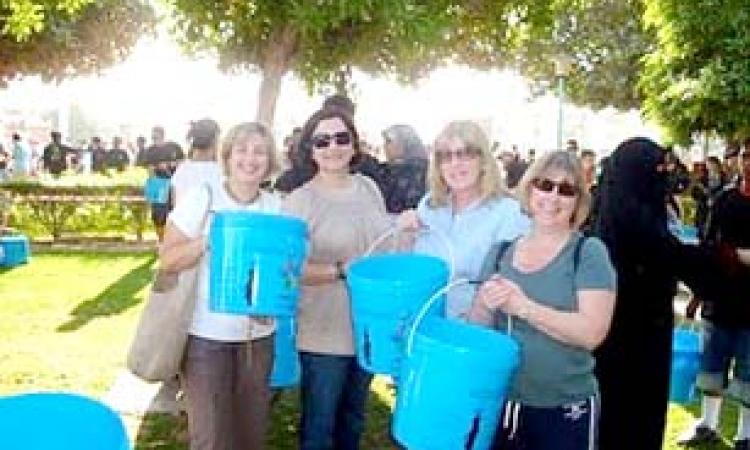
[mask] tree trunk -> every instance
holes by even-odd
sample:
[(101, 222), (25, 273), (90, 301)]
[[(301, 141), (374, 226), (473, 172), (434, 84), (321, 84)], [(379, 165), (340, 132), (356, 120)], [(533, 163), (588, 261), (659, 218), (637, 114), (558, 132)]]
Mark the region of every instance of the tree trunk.
[(297, 50), (297, 33), (288, 26), (274, 33), (269, 40), (269, 44), (263, 55), (263, 59), (261, 64), (262, 76), (259, 92), (259, 99), (256, 120), (272, 129), (273, 127), (276, 105), (281, 85), (282, 78), (289, 69), (293, 58)]
[(336, 93), (342, 95), (349, 96), (349, 84), (351, 79), (352, 71), (350, 64), (340, 68), (336, 73), (335, 81), (335, 85)]
[(262, 73), (262, 78), (260, 86), (258, 106), (256, 120), (272, 129), (275, 115), (275, 111), (283, 75), (283, 72), (277, 68), (264, 67)]
[(709, 132), (705, 130), (704, 135), (704, 143), (702, 151), (702, 157), (700, 161), (705, 162), (708, 156), (709, 150), (710, 141)]

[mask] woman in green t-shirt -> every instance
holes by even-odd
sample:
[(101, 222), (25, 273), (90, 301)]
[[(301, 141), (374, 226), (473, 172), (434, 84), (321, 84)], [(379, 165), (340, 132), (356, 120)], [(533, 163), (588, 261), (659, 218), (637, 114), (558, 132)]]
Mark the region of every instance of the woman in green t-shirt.
[(597, 422), (598, 389), (593, 370), (594, 364), (591, 351), (601, 343), (608, 331), (614, 305), (616, 279), (605, 246), (598, 238), (585, 238), (577, 229), (587, 215), (590, 198), (585, 186), (579, 161), (567, 151), (549, 152), (534, 163), (521, 180), (518, 190), (519, 200), (532, 219), (531, 232), (513, 242), (492, 261), (485, 262), (485, 267), (493, 267), (495, 274), (478, 289), (469, 316), (470, 320), (490, 326), (505, 327), (504, 323), (511, 315), (514, 319), (512, 336), (518, 340), (521, 348), (521, 361), (507, 397), (503, 418), (496, 434), (494, 449), (546, 450), (550, 448), (572, 450), (594, 448)]

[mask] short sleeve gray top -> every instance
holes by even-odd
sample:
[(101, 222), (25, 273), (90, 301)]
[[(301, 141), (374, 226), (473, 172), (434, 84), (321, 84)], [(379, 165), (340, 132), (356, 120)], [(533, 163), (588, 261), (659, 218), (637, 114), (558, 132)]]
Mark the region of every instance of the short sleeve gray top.
[[(581, 400), (598, 393), (598, 386), (593, 372), (594, 359), (588, 350), (563, 343), (534, 328), (524, 321), (516, 318), (513, 322), (512, 336), (519, 342), (521, 348), (520, 365), (511, 386), (508, 399), (529, 405), (539, 407), (554, 407)], [(579, 233), (574, 233), (558, 255), (544, 267), (534, 272), (522, 272), (512, 266), (515, 242), (504, 252), (499, 263), (499, 273), (518, 284), (529, 298), (538, 303), (562, 311), (576, 311), (578, 307), (577, 292), (583, 290), (603, 290), (616, 291), (616, 273), (610, 261), (606, 247), (598, 238), (591, 237), (585, 238)], [(574, 262), (575, 247), (579, 239), (586, 239), (582, 242), (576, 269)], [(499, 313), (498, 328), (505, 329), (505, 318)]]

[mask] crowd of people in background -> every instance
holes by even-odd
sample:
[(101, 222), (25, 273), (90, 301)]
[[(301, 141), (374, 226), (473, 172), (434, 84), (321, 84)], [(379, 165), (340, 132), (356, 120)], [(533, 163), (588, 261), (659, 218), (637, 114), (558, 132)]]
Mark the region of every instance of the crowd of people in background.
[[(13, 133), (7, 146), (0, 143), (0, 181), (15, 178), (33, 177), (46, 173), (57, 177), (65, 172), (85, 174), (89, 173), (122, 172), (131, 166), (148, 167), (169, 162), (172, 172), (185, 157), (182, 147), (174, 140), (164, 141), (164, 127), (154, 126), (150, 146), (146, 137), (138, 136), (135, 141), (125, 144), (121, 136), (113, 136), (107, 147), (100, 136), (92, 136), (88, 145), (77, 147), (64, 143), (62, 134), (58, 131), (51, 131), (49, 143), (40, 150), (30, 144), (18, 133)], [(362, 157), (356, 170), (374, 179), (385, 197), (388, 211), (392, 213), (416, 206), (425, 188), (425, 180), (431, 145), (425, 144), (412, 126), (405, 124), (396, 124), (382, 130), (382, 145), (378, 146), (362, 141)], [(722, 159), (716, 156), (709, 156), (703, 161), (694, 162), (689, 169), (670, 148), (666, 148), (665, 164), (669, 173), (670, 193), (683, 195), (690, 187), (690, 194), (696, 202), (696, 224), (702, 234), (713, 197), (739, 176), (738, 156), (742, 148), (750, 148), (750, 139), (742, 143), (730, 142)], [(286, 193), (301, 185), (308, 169), (301, 167), (296, 147), (300, 139), (301, 127), (296, 127), (283, 140), (280, 155), (280, 165), (284, 170), (274, 178), (273, 187), (277, 190)], [(516, 144), (503, 149), (496, 140), (491, 146), (491, 152), (503, 174), (505, 186), (514, 189), (529, 166), (534, 162), (537, 150), (530, 147), (524, 157)], [(564, 149), (580, 157), (586, 185), (593, 188), (601, 171), (599, 156), (609, 151), (596, 152), (592, 149), (580, 149), (577, 140), (569, 138)], [(327, 98), (326, 103), (343, 109), (354, 115), (354, 105), (347, 97), (336, 95)], [(675, 217), (681, 215), (680, 206), (672, 200), (670, 211)], [(185, 141), (190, 142), (192, 138), (189, 129)]]
[[(49, 143), (40, 150), (35, 146), (30, 145), (19, 133), (12, 133), (10, 144), (6, 147), (0, 143), (0, 181), (12, 178), (36, 177), (43, 174), (48, 174), (54, 177), (58, 177), (65, 173), (83, 174), (113, 172), (122, 172), (135, 165), (145, 167), (154, 162), (164, 159), (163, 150), (159, 148), (163, 143), (154, 140), (152, 146), (146, 147), (146, 137), (138, 136), (134, 147), (130, 143), (126, 146), (121, 136), (113, 136), (109, 146), (105, 145), (101, 137), (92, 136), (89, 144), (80, 148), (65, 143), (61, 131), (51, 131)], [(172, 148), (180, 150), (176, 153), (182, 156), (182, 151), (177, 143), (171, 142)]]

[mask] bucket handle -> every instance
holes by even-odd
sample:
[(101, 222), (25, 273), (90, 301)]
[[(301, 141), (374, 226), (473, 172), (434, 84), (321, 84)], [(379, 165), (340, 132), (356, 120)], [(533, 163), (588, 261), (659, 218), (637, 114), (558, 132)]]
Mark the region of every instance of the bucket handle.
[[(407, 356), (411, 356), (414, 338), (417, 330), (429, 310), (437, 300), (440, 297), (456, 287), (469, 284), (474, 284), (475, 282), (468, 279), (462, 278), (449, 283), (434, 293), (422, 307), (417, 314), (412, 324), (407, 337), (406, 354)], [(510, 336), (513, 329), (513, 320), (512, 315), (506, 315), (507, 321), (507, 326), (506, 333)]]
[[(444, 246), (448, 256), (449, 274), (449, 281), (453, 278), (455, 270), (455, 255), (453, 249), (453, 247), (448, 238), (444, 233), (436, 228), (424, 225), (418, 229), (418, 233), (427, 233), (431, 232), (435, 234)], [(363, 256), (370, 256), (374, 250), (387, 239), (391, 237), (401, 230), (396, 226), (391, 226), (377, 238), (373, 242), (366, 251)]]
[(693, 332), (701, 332), (701, 326), (699, 320), (684, 318), (684, 317), (678, 319), (674, 325), (675, 328), (680, 329), (686, 329)]

